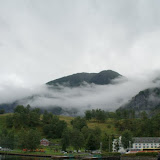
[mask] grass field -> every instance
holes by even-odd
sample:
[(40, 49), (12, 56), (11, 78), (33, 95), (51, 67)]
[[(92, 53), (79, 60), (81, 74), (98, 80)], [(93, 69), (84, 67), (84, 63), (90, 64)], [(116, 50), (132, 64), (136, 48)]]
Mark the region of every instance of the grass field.
[(67, 123), (68, 127), (72, 128), (70, 127), (72, 127), (70, 122), (74, 119), (74, 117), (64, 116), (59, 116), (60, 121), (61, 120), (63, 120)]
[[(107, 133), (109, 135), (113, 134), (116, 135), (118, 134), (118, 132), (116, 128), (115, 128), (113, 124), (114, 124), (114, 121), (111, 119), (106, 120), (104, 123), (97, 122), (99, 121), (93, 120), (87, 121), (87, 124), (89, 128), (93, 129), (97, 127), (99, 127), (102, 131), (103, 132)], [(70, 122), (75, 118), (73, 117), (63, 116), (59, 116), (60, 120), (62, 120), (66, 121), (69, 127), (72, 127)]]
[(0, 131), (5, 123), (5, 119), (8, 114), (4, 114), (0, 115)]

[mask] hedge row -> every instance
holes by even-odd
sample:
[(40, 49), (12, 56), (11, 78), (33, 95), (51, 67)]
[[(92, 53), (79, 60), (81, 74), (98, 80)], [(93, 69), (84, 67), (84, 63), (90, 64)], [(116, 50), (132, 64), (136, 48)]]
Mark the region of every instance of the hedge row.
[(132, 157), (141, 156), (152, 157), (156, 157), (158, 154), (158, 152), (137, 152), (139, 153), (136, 153), (126, 154), (122, 156)]
[(103, 157), (108, 156), (118, 156), (122, 155), (118, 152), (103, 152), (102, 155)]

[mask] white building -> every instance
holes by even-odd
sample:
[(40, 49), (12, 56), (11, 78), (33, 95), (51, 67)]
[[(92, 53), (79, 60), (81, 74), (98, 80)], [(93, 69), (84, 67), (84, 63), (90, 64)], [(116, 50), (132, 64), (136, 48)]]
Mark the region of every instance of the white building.
[(124, 149), (122, 144), (121, 141), (122, 136), (121, 135), (118, 139), (114, 139), (112, 145), (112, 150), (113, 152), (117, 152), (116, 148), (117, 142), (119, 146), (119, 148), (118, 152), (122, 153), (126, 152), (126, 149)]
[(119, 148), (118, 152), (126, 152), (126, 150), (136, 150), (134, 151), (138, 150), (147, 149), (147, 148), (149, 149), (160, 148), (160, 137), (134, 137), (133, 140), (133, 144), (130, 144), (129, 148), (128, 149), (124, 149), (122, 144), (121, 141), (121, 135), (118, 139), (114, 139), (113, 142), (113, 152), (116, 152), (116, 145), (117, 141), (119, 144)]
[(132, 148), (135, 149), (140, 149), (153, 148), (151, 149), (156, 148), (160, 148), (160, 137), (135, 137), (134, 139), (134, 143), (132, 144)]

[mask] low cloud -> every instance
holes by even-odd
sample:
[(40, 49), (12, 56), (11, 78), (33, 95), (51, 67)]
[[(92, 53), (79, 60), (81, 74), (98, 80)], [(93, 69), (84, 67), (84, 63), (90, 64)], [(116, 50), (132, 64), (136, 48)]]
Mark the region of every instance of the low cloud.
[[(11, 85), (11, 83), (5, 84), (0, 83), (0, 103), (7, 103), (12, 102), (15, 100), (20, 100), (19, 102), (25, 105), (29, 104), (33, 107), (37, 107), (44, 108), (59, 106), (65, 110), (69, 110), (76, 109), (79, 114), (83, 114), (85, 110), (89, 109), (93, 109), (100, 108), (106, 110), (114, 111), (115, 110), (122, 105), (126, 103), (134, 96), (140, 91), (147, 88), (151, 88), (159, 86), (159, 80), (154, 81), (159, 73), (158, 71), (154, 73), (140, 76), (135, 78), (131, 77), (127, 79), (121, 78), (114, 80), (112, 84), (108, 85), (85, 84), (79, 87), (71, 88), (62, 86), (54, 87), (49, 86), (45, 85), (30, 87), (19, 87), (17, 84)], [(17, 80), (19, 84), (20, 81)]]
[[(65, 87), (63, 86), (53, 87), (45, 85), (37, 86), (23, 86), (23, 81), (15, 75), (7, 77), (6, 76), (7, 80), (0, 81), (0, 103), (10, 103), (16, 100), (18, 100), (21, 104), (25, 105), (29, 104), (33, 107), (47, 108), (51, 108), (56, 106), (60, 107), (65, 110), (69, 110), (76, 109), (78, 112), (78, 114), (83, 114), (85, 110), (89, 109), (93, 109), (100, 108), (106, 110), (114, 111), (115, 110), (122, 105), (126, 103), (134, 96), (139, 92), (147, 88), (151, 88), (155, 87), (160, 86), (160, 81), (157, 77), (160, 72), (156, 71), (151, 74), (136, 76), (138, 77), (121, 78), (114, 80), (112, 84), (108, 85), (85, 84), (81, 86), (73, 88)], [(14, 84), (13, 82), (14, 79)]]

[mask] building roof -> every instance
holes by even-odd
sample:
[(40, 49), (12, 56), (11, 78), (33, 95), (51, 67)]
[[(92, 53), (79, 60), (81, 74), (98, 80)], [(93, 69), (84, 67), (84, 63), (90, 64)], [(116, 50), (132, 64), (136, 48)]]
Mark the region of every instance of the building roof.
[(44, 138), (39, 141), (46, 141), (50, 142), (46, 139)]
[(135, 137), (133, 138), (134, 142), (135, 143), (160, 143), (160, 137)]

